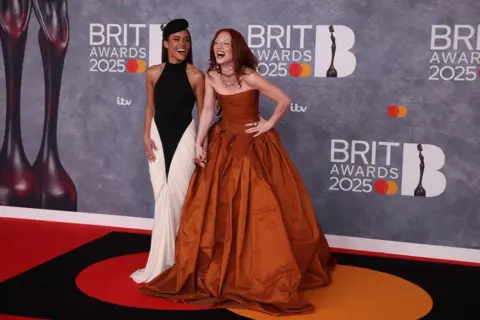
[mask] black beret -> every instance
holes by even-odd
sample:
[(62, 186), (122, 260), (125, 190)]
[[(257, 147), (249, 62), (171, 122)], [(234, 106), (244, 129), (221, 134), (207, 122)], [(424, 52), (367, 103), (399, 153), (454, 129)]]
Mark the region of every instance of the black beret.
[(175, 19), (171, 21), (163, 28), (163, 40), (167, 40), (170, 35), (187, 29), (189, 25), (188, 21), (184, 19)]

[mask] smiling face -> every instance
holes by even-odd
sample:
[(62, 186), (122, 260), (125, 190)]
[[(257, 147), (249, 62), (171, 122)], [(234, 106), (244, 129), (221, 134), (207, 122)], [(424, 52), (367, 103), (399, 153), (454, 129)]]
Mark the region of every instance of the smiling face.
[(253, 70), (257, 70), (258, 62), (255, 56), (248, 46), (247, 42), (240, 32), (234, 29), (228, 28), (218, 30), (212, 40), (210, 46), (210, 55), (208, 72), (213, 71), (227, 75), (236, 74), (238, 80), (246, 68)]
[(185, 61), (191, 49), (191, 40), (188, 31), (182, 29), (182, 31), (169, 35), (168, 41), (164, 41), (164, 47), (167, 48), (168, 56), (170, 62), (175, 63)]
[(227, 63), (231, 63), (234, 59), (233, 49), (232, 44), (232, 39), (231, 35), (227, 32), (220, 32), (215, 39), (213, 45), (213, 52), (215, 56), (216, 64), (223, 65)]

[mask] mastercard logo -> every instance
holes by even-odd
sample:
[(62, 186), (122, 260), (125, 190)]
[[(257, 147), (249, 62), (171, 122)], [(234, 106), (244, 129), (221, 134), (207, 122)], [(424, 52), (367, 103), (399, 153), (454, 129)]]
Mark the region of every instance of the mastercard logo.
[(396, 182), (391, 180), (377, 180), (374, 185), (374, 190), (379, 194), (393, 195), (394, 194), (398, 192), (398, 186)]
[(310, 65), (305, 63), (292, 63), (289, 68), (289, 74), (293, 77), (308, 77), (312, 73), (312, 69)]
[(146, 63), (144, 60), (138, 59), (129, 59), (126, 66), (127, 71), (131, 73), (144, 73), (146, 70)]
[(390, 117), (395, 118), (403, 118), (407, 116), (408, 110), (405, 106), (401, 105), (391, 105), (387, 107), (387, 113)]

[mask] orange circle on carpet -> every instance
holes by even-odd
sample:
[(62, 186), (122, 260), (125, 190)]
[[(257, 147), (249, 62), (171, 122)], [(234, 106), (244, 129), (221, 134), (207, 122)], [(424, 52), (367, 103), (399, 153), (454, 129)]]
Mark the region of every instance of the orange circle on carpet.
[(130, 275), (138, 269), (143, 268), (147, 262), (148, 252), (144, 253), (121, 256), (101, 261), (86, 268), (79, 273), (76, 278), (76, 285), (82, 292), (91, 297), (109, 303), (130, 307), (163, 310), (202, 310), (208, 308), (184, 304), (171, 302), (167, 300), (142, 294), (138, 290), (141, 285), (134, 282)]
[[(284, 318), (290, 320), (316, 320), (320, 319), (349, 320), (359, 320), (386, 319), (391, 320), (420, 319), (430, 311), (433, 305), (432, 300), (428, 293), (415, 284), (393, 275), (368, 269), (339, 265), (333, 273), (333, 281), (330, 286), (302, 292), (304, 298), (315, 306), (315, 312), (311, 314), (289, 316)], [(278, 319), (280, 318), (254, 311), (237, 309), (228, 309), (235, 313), (256, 320)]]

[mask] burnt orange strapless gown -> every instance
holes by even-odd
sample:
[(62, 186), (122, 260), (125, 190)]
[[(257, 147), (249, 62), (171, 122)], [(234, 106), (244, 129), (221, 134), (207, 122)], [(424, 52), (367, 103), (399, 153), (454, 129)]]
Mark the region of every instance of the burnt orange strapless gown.
[(142, 293), (165, 298), (173, 301), (208, 306), (247, 308), (274, 315), (288, 315), (314, 312), (313, 306), (299, 296), (299, 291), (327, 285), (331, 282), (331, 271), (336, 261), (331, 257), (329, 246), (316, 219), (308, 193), (298, 172), (285, 150), (278, 135), (274, 129), (255, 138), (250, 134), (245, 134), (245, 124), (259, 120), (259, 92), (254, 89), (232, 95), (217, 95), (222, 109), (222, 119), (210, 128), (206, 167), (194, 171), (184, 205), (176, 245), (175, 264), (140, 289)]

